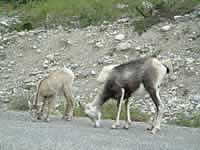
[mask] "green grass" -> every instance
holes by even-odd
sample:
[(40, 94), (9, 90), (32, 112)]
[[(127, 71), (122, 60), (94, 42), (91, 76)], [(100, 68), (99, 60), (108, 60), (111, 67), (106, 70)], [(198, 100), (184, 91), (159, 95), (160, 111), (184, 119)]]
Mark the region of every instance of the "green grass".
[[(169, 121), (168, 124), (171, 124), (181, 126), (192, 127), (196, 128), (200, 128), (200, 113), (192, 113), (189, 117), (187, 116), (183, 113), (180, 113), (176, 115), (176, 119), (174, 120)], [(11, 101), (8, 106), (9, 110), (23, 111), (27, 111), (29, 109), (28, 104), (28, 100), (32, 101), (34, 96), (33, 97), (33, 93), (22, 93), (18, 96), (14, 96), (10, 97), (10, 101)], [(115, 101), (111, 101), (103, 105), (102, 112), (102, 118), (104, 119), (108, 119), (115, 120), (116, 118), (117, 110), (116, 103)], [(131, 120), (134, 121), (142, 122), (146, 122), (150, 119), (150, 115), (149, 115), (146, 113), (141, 112), (140, 109), (134, 106), (131, 106), (130, 112), (131, 114)], [(74, 116), (79, 117), (86, 117), (83, 108), (78, 105), (76, 105), (74, 109)], [(126, 115), (124, 108), (125, 107), (122, 107), (122, 111), (120, 117), (121, 120), (124, 120)], [(62, 102), (58, 108), (58, 109), (62, 114), (64, 110), (64, 106)]]
[[(102, 114), (104, 119), (110, 119), (115, 120), (117, 115), (117, 109), (116, 102), (112, 102), (112, 101), (107, 103), (103, 106), (102, 111), (103, 109)], [(132, 121), (145, 122), (149, 120), (150, 116), (146, 113), (140, 112), (142, 111), (138, 110), (140, 109), (134, 106), (131, 106), (130, 113), (131, 119)], [(126, 113), (124, 107), (122, 107), (122, 111), (120, 115), (120, 119), (123, 120), (125, 119)]]
[[(183, 14), (192, 10), (195, 5), (200, 2), (197, 0), (179, 0), (181, 1), (173, 0), (169, 0), (164, 2), (164, 0), (148, 0), (153, 4), (154, 8), (152, 9), (146, 9), (142, 3), (145, 0), (61, 0), (57, 1), (53, 0), (32, 0), (34, 1), (29, 1), (25, 4), (20, 4), (16, 3), (14, 4), (19, 12), (23, 12), (22, 16), (24, 23), (31, 22), (35, 28), (36, 27), (42, 24), (46, 24), (47, 26), (51, 26), (51, 24), (65, 24), (74, 26), (78, 24), (78, 26), (83, 27), (90, 25), (95, 25), (100, 24), (104, 21), (113, 21), (123, 16), (135, 17), (142, 14), (136, 10), (136, 6), (145, 15), (148, 20), (136, 24), (144, 24), (137, 27), (140, 28), (147, 28), (152, 25), (158, 23), (160, 20), (155, 18), (159, 16), (169, 18), (177, 14)], [(151, 19), (147, 18), (152, 16), (152, 10), (156, 10), (159, 14)], [(116, 7), (118, 4), (124, 4), (129, 7), (121, 8)], [(79, 22), (76, 24), (72, 23), (75, 21)]]
[(28, 104), (29, 99), (31, 102), (33, 99), (33, 93), (22, 93), (17, 96), (14, 96), (10, 97), (10, 101), (11, 101), (8, 105), (8, 109), (11, 110), (23, 111), (27, 111), (29, 109)]
[[(109, 119), (114, 120), (116, 119), (117, 111), (117, 107), (115, 102), (110, 101), (110, 102), (107, 103), (103, 105), (102, 112), (102, 118), (105, 119)], [(131, 119), (134, 121), (145, 122), (149, 120), (150, 116), (145, 113), (141, 112), (138, 108), (134, 107), (132, 107), (130, 112), (131, 114)], [(76, 106), (74, 110), (74, 115), (78, 117), (86, 117), (86, 116), (82, 107), (78, 106)], [(121, 120), (124, 120), (125, 118), (126, 113), (125, 112), (123, 107), (122, 110), (120, 117)], [(58, 109), (62, 114), (64, 110), (64, 108), (63, 104), (61, 104)]]
[(200, 113), (192, 113), (189, 117), (187, 116), (183, 113), (180, 113), (176, 115), (176, 117), (177, 119), (170, 121), (169, 120), (169, 124), (171, 124), (181, 126), (191, 127), (196, 128), (200, 128)]

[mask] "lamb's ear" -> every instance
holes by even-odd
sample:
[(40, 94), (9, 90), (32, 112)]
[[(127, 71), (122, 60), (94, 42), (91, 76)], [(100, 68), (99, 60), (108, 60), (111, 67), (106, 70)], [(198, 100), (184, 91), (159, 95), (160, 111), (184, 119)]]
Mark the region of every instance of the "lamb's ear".
[(28, 102), (28, 106), (30, 110), (32, 108), (32, 104), (29, 100)]

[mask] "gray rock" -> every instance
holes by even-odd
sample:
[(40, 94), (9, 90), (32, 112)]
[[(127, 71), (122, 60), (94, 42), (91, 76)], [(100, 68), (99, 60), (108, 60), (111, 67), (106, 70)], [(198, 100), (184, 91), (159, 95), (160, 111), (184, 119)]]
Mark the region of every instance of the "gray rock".
[(104, 46), (102, 42), (98, 42), (94, 45), (98, 48), (102, 48)]
[(22, 32), (18, 32), (19, 37), (20, 36), (23, 36), (27, 33), (23, 31)]
[(96, 75), (96, 73), (93, 69), (91, 72), (91, 75)]
[(32, 46), (33, 49), (37, 49), (37, 46), (35, 45)]
[(36, 51), (37, 53), (41, 53), (41, 49), (37, 49)]
[(200, 95), (192, 95), (190, 99), (192, 103), (196, 104), (200, 104)]
[(51, 61), (54, 61), (55, 57), (54, 54), (50, 54), (46, 56), (47, 59)]
[(118, 44), (116, 48), (118, 51), (122, 51), (127, 50), (131, 48), (131, 44), (128, 42), (122, 42)]
[(119, 34), (115, 36), (115, 40), (121, 41), (125, 39), (125, 35), (123, 34)]
[(6, 59), (7, 57), (6, 53), (4, 52), (0, 52), (0, 60), (2, 61)]
[(161, 26), (161, 31), (165, 32), (170, 30), (171, 29), (171, 25), (166, 25), (162, 27)]

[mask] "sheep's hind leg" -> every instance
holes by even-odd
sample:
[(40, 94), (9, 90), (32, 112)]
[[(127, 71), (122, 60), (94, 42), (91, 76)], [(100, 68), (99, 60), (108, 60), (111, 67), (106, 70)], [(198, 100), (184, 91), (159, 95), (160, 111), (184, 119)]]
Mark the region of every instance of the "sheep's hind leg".
[(73, 108), (74, 110), (73, 97), (72, 92), (70, 87), (66, 86), (64, 88), (65, 104), (65, 109), (64, 113), (63, 118), (64, 119), (68, 121), (72, 120), (73, 118)]
[(156, 112), (153, 122), (152, 126), (151, 133), (154, 134), (158, 131), (160, 130), (160, 123), (162, 118), (163, 110), (163, 106), (164, 106), (161, 101), (159, 94), (159, 89), (155, 88), (156, 89), (152, 88), (153, 89), (149, 90), (151, 97), (152, 98), (154, 103), (156, 107)]
[(121, 88), (121, 92), (122, 92), (119, 104), (118, 109), (116, 120), (116, 121), (112, 126), (113, 129), (119, 128), (120, 126), (120, 122), (119, 122), (121, 110), (122, 103), (124, 98), (125, 91), (124, 88)]

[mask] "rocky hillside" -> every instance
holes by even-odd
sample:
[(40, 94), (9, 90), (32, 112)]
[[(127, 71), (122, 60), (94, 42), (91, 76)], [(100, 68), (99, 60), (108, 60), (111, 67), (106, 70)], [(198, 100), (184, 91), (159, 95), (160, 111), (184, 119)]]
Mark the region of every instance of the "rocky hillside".
[[(200, 43), (200, 8), (191, 13), (180, 16), (174, 16), (174, 21), (167, 20), (159, 24), (153, 26), (146, 32), (141, 35), (137, 33), (133, 24), (134, 20), (127, 18), (123, 18), (111, 24), (106, 22), (100, 26), (91, 26), (81, 29), (75, 29), (59, 26), (53, 29), (38, 28), (30, 31), (14, 32), (8, 32), (7, 28), (12, 21), (18, 19), (6, 18), (4, 17), (0, 18), (0, 80), (0, 102), (1, 108), (6, 110), (8, 103), (13, 100), (12, 97), (26, 93), (35, 93), (37, 84), (40, 79), (47, 75), (50, 71), (62, 69), (64, 65), (72, 69), (76, 76), (73, 90), (76, 101), (86, 101), (91, 100), (98, 92), (102, 86), (97, 83), (96, 79), (103, 66), (110, 64), (119, 64), (140, 57), (156, 54), (159, 59), (163, 61), (167, 59), (171, 61), (173, 65), (173, 72), (167, 77), (166, 77), (161, 89), (161, 97), (165, 105), (165, 120), (174, 118), (176, 113), (183, 112), (189, 115), (191, 112), (200, 111), (200, 51), (199, 47)], [(150, 113), (154, 112), (154, 106), (147, 93), (144, 97), (133, 98), (134, 104), (143, 111)]]

